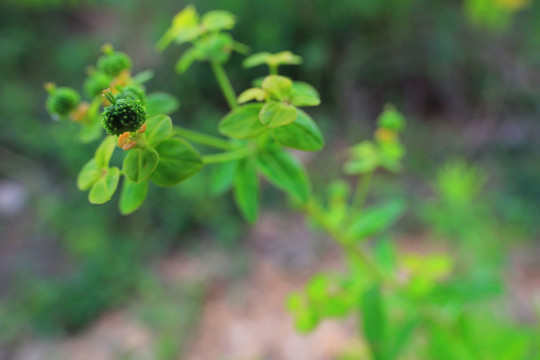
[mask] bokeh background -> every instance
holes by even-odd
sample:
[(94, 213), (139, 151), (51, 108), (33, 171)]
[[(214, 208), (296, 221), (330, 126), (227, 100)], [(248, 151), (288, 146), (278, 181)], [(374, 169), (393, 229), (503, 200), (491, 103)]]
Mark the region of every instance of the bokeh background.
[[(406, 169), (401, 175), (380, 174), (373, 197), (392, 196), (405, 197), (411, 206), (398, 228), (398, 240), (407, 248), (421, 249), (442, 246), (436, 239), (474, 243), (475, 235), (498, 239), (485, 256), (510, 252), (508, 276), (514, 316), (525, 324), (532, 322), (535, 291), (540, 290), (540, 252), (538, 238), (540, 227), (540, 2), (523, 0), (326, 0), (104, 1), (4, 0), (0, 1), (0, 355), (0, 359), (82, 359), (91, 352), (93, 359), (218, 359), (208, 348), (227, 349), (230, 359), (304, 359), (298, 349), (313, 349), (308, 359), (335, 358), (350, 334), (332, 323), (307, 339), (295, 334), (283, 307), (284, 297), (318, 267), (335, 266), (338, 256), (325, 237), (310, 232), (278, 192), (265, 186), (262, 198), (266, 209), (259, 224), (251, 228), (243, 222), (228, 195), (216, 198), (209, 189), (207, 171), (172, 189), (152, 188), (145, 206), (130, 217), (120, 216), (114, 200), (100, 207), (91, 205), (75, 185), (76, 175), (97, 145), (74, 142), (75, 124), (53, 121), (44, 109), (47, 94), (42, 85), (48, 81), (80, 90), (87, 66), (96, 62), (102, 44), (108, 42), (133, 57), (135, 72), (152, 68), (156, 75), (147, 85), (149, 91), (166, 91), (178, 97), (181, 106), (172, 116), (174, 123), (215, 133), (215, 126), (227, 108), (207, 64), (196, 64), (184, 75), (175, 74), (174, 65), (184, 49), (173, 46), (160, 55), (154, 45), (169, 26), (173, 15), (192, 2), (201, 13), (219, 8), (236, 14), (239, 23), (231, 34), (257, 52), (291, 50), (305, 59), (301, 67), (283, 67), (284, 74), (313, 84), (321, 93), (323, 105), (309, 111), (327, 135), (325, 151), (302, 159), (313, 172), (315, 187), (339, 176), (347, 147), (371, 136), (377, 117), (385, 103), (391, 102), (407, 116), (408, 126), (403, 142), (407, 148)], [(242, 55), (234, 55), (226, 66), (236, 90), (246, 89), (265, 69), (241, 70)]]

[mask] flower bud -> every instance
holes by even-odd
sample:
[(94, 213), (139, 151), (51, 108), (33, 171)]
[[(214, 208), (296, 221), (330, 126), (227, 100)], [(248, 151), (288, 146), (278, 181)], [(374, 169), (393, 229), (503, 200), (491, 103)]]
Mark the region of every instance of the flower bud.
[(109, 88), (112, 78), (105, 73), (100, 71), (96, 71), (87, 78), (84, 84), (84, 88), (86, 96), (90, 98), (93, 98), (101, 94), (104, 89)]
[(132, 132), (138, 130), (146, 120), (146, 110), (145, 108), (138, 99), (124, 98), (126, 99), (119, 99), (113, 104), (105, 108), (102, 114), (102, 124), (109, 135), (120, 135), (126, 132)]
[(53, 88), (50, 90), (50, 94), (47, 100), (46, 105), (47, 109), (51, 114), (55, 114), (61, 117), (65, 117), (75, 110), (80, 101), (80, 95), (74, 90), (65, 86), (60, 88)]
[(111, 77), (114, 77), (118, 75), (124, 70), (131, 68), (131, 60), (125, 53), (119, 52), (113, 52), (104, 55), (99, 58), (97, 65), (98, 69), (106, 74)]

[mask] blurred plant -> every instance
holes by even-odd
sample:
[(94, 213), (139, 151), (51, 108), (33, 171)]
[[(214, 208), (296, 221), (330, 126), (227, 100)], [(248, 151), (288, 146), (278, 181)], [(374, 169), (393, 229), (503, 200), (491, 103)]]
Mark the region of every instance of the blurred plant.
[(531, 0), (465, 0), (464, 5), (465, 11), (470, 18), (475, 24), (494, 30), (501, 30), (507, 28), (513, 19), (514, 15), (530, 5)]
[[(196, 61), (209, 63), (231, 111), (218, 122), (218, 131), (227, 138), (213, 136), (174, 125), (162, 109), (152, 108), (149, 96), (146, 108), (142, 104), (144, 90), (137, 76), (131, 79), (125, 59), (112, 66), (116, 77), (102, 99), (96, 96), (96, 112), (91, 114), (89, 122), (98, 123), (97, 109), (103, 103), (102, 123), (110, 135), (104, 138), (92, 158), (79, 173), (78, 185), (81, 190), (89, 190), (89, 201), (98, 204), (110, 201), (122, 176), (123, 182), (119, 205), (121, 213), (128, 214), (138, 209), (145, 201), (150, 183), (160, 186), (177, 185), (211, 164), (217, 169), (213, 174), (213, 184), (221, 193), (232, 187), (235, 201), (242, 215), (250, 222), (256, 221), (259, 210), (259, 174), (288, 195), (297, 208), (305, 212), (310, 220), (331, 236), (342, 249), (347, 261), (347, 271), (342, 274), (323, 273), (316, 275), (308, 282), (305, 292), (291, 295), (288, 306), (300, 331), (309, 333), (325, 318), (346, 316), (354, 312), (358, 317), (359, 332), (369, 348), (370, 358), (380, 360), (408, 358), (466, 359), (490, 358), (495, 347), (509, 359), (525, 358), (531, 354), (529, 336), (524, 337), (506, 336), (507, 328), (501, 327), (503, 333), (488, 337), (475, 336), (479, 327), (472, 303), (488, 299), (502, 291), (500, 281), (489, 274), (457, 272), (452, 256), (440, 254), (416, 255), (399, 254), (386, 233), (406, 207), (401, 199), (392, 199), (377, 205), (365, 206), (373, 175), (379, 169), (399, 172), (404, 152), (399, 137), (405, 126), (404, 117), (392, 106), (387, 106), (379, 118), (374, 140), (362, 142), (350, 149), (350, 159), (345, 165), (345, 173), (360, 177), (354, 192), (344, 180), (333, 182), (327, 190), (328, 198), (322, 201), (313, 194), (308, 174), (303, 166), (286, 148), (304, 151), (319, 151), (324, 145), (323, 136), (316, 123), (302, 108), (320, 104), (318, 92), (310, 85), (278, 74), (280, 65), (301, 63), (301, 58), (289, 52), (255, 54), (245, 60), (244, 67), (267, 64), (270, 74), (237, 96), (223, 66), (233, 51), (244, 53), (249, 48), (237, 42), (227, 33), (235, 24), (234, 16), (224, 11), (211, 11), (200, 17), (193, 6), (189, 6), (173, 18), (172, 25), (158, 43), (158, 48), (163, 51), (170, 43), (191, 44), (177, 63), (177, 71), (182, 74)], [(476, 172), (463, 171), (459, 166), (444, 172), (438, 184), (450, 206), (459, 206), (476, 194), (482, 182)], [(122, 170), (109, 164), (117, 147), (124, 149)], [(202, 154), (187, 141), (221, 150), (217, 153)], [(128, 93), (127, 86), (137, 86), (137, 91)]]

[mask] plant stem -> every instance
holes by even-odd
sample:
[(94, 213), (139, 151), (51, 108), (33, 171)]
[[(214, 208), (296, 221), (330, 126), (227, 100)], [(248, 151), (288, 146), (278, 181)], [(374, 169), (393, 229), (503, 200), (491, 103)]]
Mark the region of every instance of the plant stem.
[(269, 65), (269, 74), (272, 75), (277, 75), (278, 73), (278, 66), (276, 65)]
[(215, 61), (211, 61), (211, 66), (218, 82), (227, 101), (231, 109), (234, 109), (238, 107), (238, 105), (235, 92), (223, 67), (221, 63)]
[(216, 154), (204, 155), (203, 158), (203, 163), (206, 164), (225, 162), (241, 159), (249, 156), (253, 153), (251, 148), (245, 147), (247, 148), (242, 148), (237, 150), (220, 153)]
[(359, 181), (355, 193), (352, 206), (358, 210), (358, 211), (362, 211), (364, 205), (368, 194), (371, 181), (373, 175), (373, 171), (366, 173)]
[(173, 132), (175, 134), (188, 140), (204, 145), (215, 148), (226, 150), (233, 150), (238, 147), (226, 140), (220, 138), (190, 130), (181, 127), (175, 126)]

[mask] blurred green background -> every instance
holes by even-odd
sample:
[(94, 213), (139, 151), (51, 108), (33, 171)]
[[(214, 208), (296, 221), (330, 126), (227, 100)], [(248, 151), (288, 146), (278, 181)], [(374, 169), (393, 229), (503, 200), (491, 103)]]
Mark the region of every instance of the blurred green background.
[[(84, 193), (78, 191), (74, 182), (78, 171), (94, 151), (96, 144), (79, 144), (74, 141), (75, 125), (52, 121), (46, 112), (44, 82), (51, 81), (80, 90), (88, 64), (94, 64), (102, 44), (109, 42), (132, 57), (135, 72), (152, 68), (156, 75), (147, 85), (149, 91), (166, 91), (178, 97), (182, 106), (172, 116), (174, 123), (215, 133), (215, 124), (227, 110), (225, 102), (206, 64), (196, 64), (183, 76), (176, 75), (174, 65), (183, 50), (175, 46), (159, 55), (153, 45), (169, 26), (173, 15), (192, 2), (200, 12), (217, 9), (229, 10), (239, 21), (232, 33), (235, 39), (252, 47), (253, 52), (291, 50), (305, 59), (301, 67), (283, 67), (284, 74), (313, 84), (321, 93), (323, 105), (311, 112), (327, 135), (326, 153), (309, 161), (317, 185), (339, 175), (344, 148), (372, 135), (376, 117), (385, 103), (392, 102), (408, 117), (408, 128), (404, 140), (408, 153), (400, 187), (391, 177), (381, 177), (379, 192), (407, 197), (414, 206), (400, 230), (415, 233), (433, 229), (443, 237), (463, 237), (463, 227), (488, 229), (507, 243), (528, 245), (538, 239), (540, 206), (540, 122), (540, 2), (517, 0), (383, 0), (311, 0), (121, 1), (1, 0), (0, 9), (0, 199), (0, 343), (12, 348), (26, 335), (50, 336), (81, 331), (105, 311), (123, 304), (151, 280), (144, 264), (164, 254), (194, 246), (215, 246), (225, 252), (242, 248), (241, 236), (246, 228), (228, 197), (214, 199), (204, 172), (182, 185), (166, 190), (153, 188), (144, 207), (129, 217), (119, 215), (114, 201), (98, 207), (89, 204)], [(242, 55), (234, 55), (226, 67), (237, 91), (248, 88), (251, 80), (264, 74), (264, 69), (241, 70)], [(468, 170), (454, 161), (437, 175), (438, 168), (456, 157), (476, 165), (480, 174), (462, 184), (466, 199), (456, 206), (444, 177), (454, 185), (467, 176)], [(287, 205), (266, 193), (262, 196), (272, 209), (285, 209)], [(475, 180), (485, 185), (480, 200), (476, 200)], [(196, 299), (200, 290), (184, 290)]]

